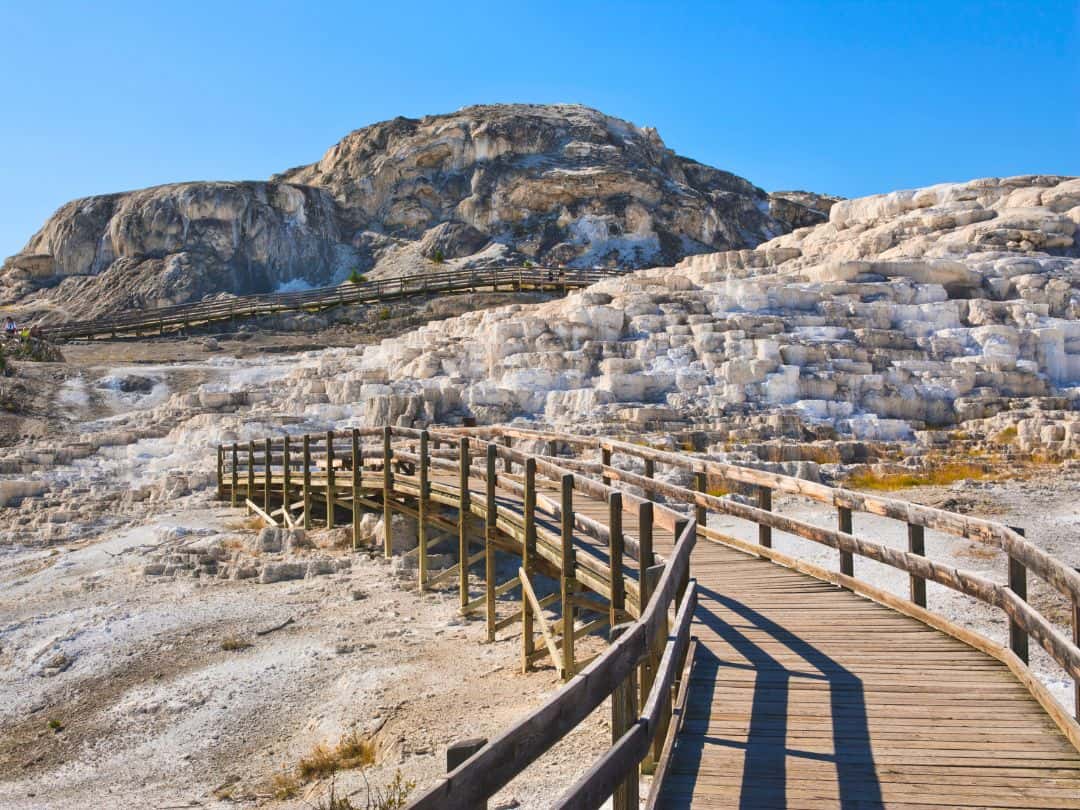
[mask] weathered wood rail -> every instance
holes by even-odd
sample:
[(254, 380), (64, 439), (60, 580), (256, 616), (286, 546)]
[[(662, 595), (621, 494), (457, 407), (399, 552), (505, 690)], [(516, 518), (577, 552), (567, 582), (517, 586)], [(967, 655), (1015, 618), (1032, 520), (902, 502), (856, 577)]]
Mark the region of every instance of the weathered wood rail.
[(161, 334), (211, 323), (259, 317), (292, 311), (316, 312), (344, 305), (371, 304), (416, 296), (457, 293), (491, 289), (566, 291), (591, 285), (618, 272), (611, 270), (555, 270), (543, 268), (508, 267), (479, 270), (448, 271), (416, 274), (353, 284), (349, 283), (299, 292), (246, 295), (153, 309), (135, 310), (116, 316), (43, 327), (41, 335), (51, 340)]
[[(704, 648), (718, 655), (750, 608), (722, 591), (743, 587), (740, 560), (775, 562), (767, 588), (781, 596), (767, 604), (777, 617), (800, 597), (863, 623), (843, 631), (803, 623), (800, 633), (850, 639), (857, 664), (865, 658), (868, 684), (909, 662), (901, 657), (904, 643), (927, 644), (905, 624), (891, 625), (881, 618), (901, 614), (964, 644), (926, 654), (938, 678), (962, 677), (962, 690), (980, 690), (1015, 724), (1003, 744), (950, 718), (941, 733), (906, 726), (900, 708), (886, 713), (883, 740), (911, 735), (916, 766), (898, 768), (899, 805), (967, 806), (972, 795), (936, 783), (984, 785), (998, 797), (979, 806), (1080, 807), (1080, 726), (1029, 669), (1028, 639), (1032, 637), (1075, 684), (1080, 684), (1080, 575), (1005, 526), (952, 513), (611, 439), (498, 427), (423, 431), (399, 428), (350, 430), (317, 436), (283, 437), (218, 448), (218, 494), (278, 525), (350, 525), (357, 542), (362, 508), (385, 515), (384, 554), (392, 553), (392, 515), (405, 514), (418, 520), (418, 588), (458, 585), (462, 611), (483, 614), (490, 640), (510, 625), (521, 625), (523, 669), (548, 657), (566, 682), (547, 702), (477, 752), (410, 805), (415, 808), (478, 808), (607, 700), (612, 704), (612, 747), (552, 806), (594, 809), (613, 795), (616, 810), (638, 807), (640, 774), (655, 774), (646, 806), (782, 806), (790, 788), (795, 806), (885, 807), (873, 761), (875, 734), (865, 722), (855, 733), (862, 748), (845, 754), (837, 737), (832, 763), (847, 774), (835, 803), (821, 782), (798, 782), (787, 788), (782, 755), (778, 773), (750, 781), (731, 759), (705, 757), (700, 731), (686, 730), (687, 716), (740, 724), (721, 704), (698, 699), (703, 677), (711, 694), (723, 669), (709, 675)], [(927, 558), (926, 530), (982, 542), (999, 550), (1008, 558), (1008, 586)], [(1001, 610), (1010, 627), (1008, 647), (932, 612), (926, 596), (929, 581)], [(1074, 625), (1071, 639), (1025, 599), (1029, 573), (1070, 600)], [(853, 515), (859, 512), (906, 523), (907, 551), (855, 536)], [(774, 512), (774, 492), (802, 497), (837, 509), (836, 530)], [(898, 568), (911, 577), (908, 599), (856, 578), (856, 557)], [(838, 572), (773, 549), (774, 531), (836, 549)], [(903, 679), (883, 685), (930, 719), (939, 704), (933, 683), (910, 686)], [(722, 533), (707, 524), (710, 512), (756, 524), (757, 543)], [(429, 549), (449, 537), (457, 542), (457, 565), (435, 574), (426, 565)], [(590, 661), (576, 655), (575, 641), (607, 626), (612, 644)], [(829, 701), (846, 718), (868, 698), (849, 680)], [(498, 583), (495, 553), (514, 554), (522, 560), (516, 577)], [(729, 679), (722, 685), (733, 701), (748, 690), (760, 701), (763, 689)], [(960, 757), (955, 773), (938, 774), (928, 762), (945, 755)], [(468, 570), (483, 563), (483, 592), (473, 600)], [(881, 627), (895, 627), (897, 652), (881, 651)], [(536, 586), (538, 574), (558, 581), (558, 590), (540, 599)], [(1015, 676), (1034, 712), (1001, 679), (1001, 671)], [(694, 480), (692, 489), (657, 478), (657, 471)], [(718, 481), (744, 497), (720, 497), (707, 491)], [(822, 592), (800, 584), (817, 580), (838, 587)], [(1002, 671), (988, 669), (981, 652), (1004, 664)], [(545, 609), (558, 604), (559, 619), (550, 621)], [(708, 638), (695, 644), (693, 626)], [(693, 565), (707, 574), (692, 581)], [(851, 766), (863, 781), (853, 786)], [(999, 753), (1005, 766), (990, 768)]]

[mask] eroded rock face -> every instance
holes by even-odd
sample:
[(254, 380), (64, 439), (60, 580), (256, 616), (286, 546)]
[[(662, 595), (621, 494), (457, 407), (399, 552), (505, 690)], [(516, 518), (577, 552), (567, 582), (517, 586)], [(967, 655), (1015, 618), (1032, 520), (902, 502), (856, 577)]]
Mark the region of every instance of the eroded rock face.
[(39, 289), (37, 312), (53, 309), (53, 317), (97, 315), (130, 307), (159, 306), (199, 299), (215, 293), (268, 292), (287, 284), (327, 285), (341, 281), (354, 269), (377, 276), (424, 271), (428, 259), (469, 259), (506, 264), (528, 260), (548, 265), (641, 267), (673, 263), (690, 254), (749, 247), (795, 228), (824, 220), (831, 198), (791, 191), (773, 198), (744, 179), (673, 154), (655, 132), (577, 105), (491, 105), (416, 120), (399, 118), (355, 131), (331, 148), (318, 163), (290, 170), (265, 183), (186, 183), (76, 200), (63, 206), (0, 271), (0, 303), (22, 301)]
[(358, 261), (341, 228), (334, 200), (323, 190), (278, 183), (185, 183), (74, 201), (63, 206), (30, 241), (22, 253), (7, 259), (0, 274), (3, 301), (16, 301), (44, 286), (51, 304), (86, 317), (131, 307), (163, 306), (198, 299), (217, 292), (267, 292), (284, 283), (298, 279), (312, 285), (332, 283)]
[(780, 217), (771, 215), (768, 195), (741, 178), (678, 156), (664, 146), (658, 133), (577, 105), (493, 105), (466, 108), (451, 115), (429, 116), (419, 120), (399, 118), (353, 132), (327, 152), (320, 162), (278, 175), (284, 181), (327, 188), (345, 209), (397, 236), (416, 238), (443, 222), (461, 222), (499, 242), (510, 244), (540, 263), (640, 267), (676, 260), (689, 253), (751, 245), (790, 229), (791, 220), (825, 219), (802, 201), (788, 201)]

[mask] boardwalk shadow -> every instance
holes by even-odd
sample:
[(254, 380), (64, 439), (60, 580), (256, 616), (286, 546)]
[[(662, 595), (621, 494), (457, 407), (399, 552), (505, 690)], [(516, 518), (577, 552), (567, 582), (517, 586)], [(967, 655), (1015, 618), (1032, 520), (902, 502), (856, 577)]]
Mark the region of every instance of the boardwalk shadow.
[[(714, 704), (715, 690), (725, 669), (740, 668), (754, 671), (751, 713), (745, 741), (713, 735), (703, 728), (700, 734), (684, 728), (677, 745), (675, 771), (668, 777), (684, 783), (683, 790), (670, 790), (661, 806), (668, 808), (691, 807), (690, 787), (700, 776), (730, 785), (733, 795), (723, 804), (745, 810), (800, 807), (799, 798), (788, 799), (789, 787), (787, 770), (789, 758), (798, 757), (833, 764), (840, 807), (849, 810), (876, 810), (884, 807), (871, 748), (862, 680), (817, 648), (738, 600), (699, 585), (699, 605), (695, 619), (730, 645), (745, 661), (723, 661), (702, 645), (697, 648), (689, 705), (708, 708)], [(792, 679), (808, 677), (825, 684), (829, 694), (829, 717), (821, 720), (832, 728), (832, 755), (789, 749), (787, 742)], [(767, 651), (710, 610), (710, 603), (720, 604), (800, 657), (808, 666), (801, 672), (791, 671)], [(724, 747), (746, 751), (741, 774), (700, 774), (708, 748)], [(697, 725), (706, 722), (705, 718), (691, 717), (689, 724)]]

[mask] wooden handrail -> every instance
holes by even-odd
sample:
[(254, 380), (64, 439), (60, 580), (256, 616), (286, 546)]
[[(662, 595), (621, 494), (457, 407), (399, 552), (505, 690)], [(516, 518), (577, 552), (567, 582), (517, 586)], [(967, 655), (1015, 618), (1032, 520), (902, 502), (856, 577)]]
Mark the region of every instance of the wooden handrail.
[(456, 292), (512, 284), (518, 287), (525, 284), (563, 290), (591, 285), (620, 272), (615, 270), (551, 270), (544, 268), (495, 268), (482, 270), (447, 271), (440, 273), (411, 275), (354, 284), (320, 288), (302, 292), (257, 294), (133, 311), (113, 316), (42, 327), (43, 337), (60, 340), (104, 334), (124, 333), (181, 328), (195, 322), (206, 322), (242, 317), (247, 318), (293, 310), (320, 309), (350, 304), (371, 303), (415, 295)]

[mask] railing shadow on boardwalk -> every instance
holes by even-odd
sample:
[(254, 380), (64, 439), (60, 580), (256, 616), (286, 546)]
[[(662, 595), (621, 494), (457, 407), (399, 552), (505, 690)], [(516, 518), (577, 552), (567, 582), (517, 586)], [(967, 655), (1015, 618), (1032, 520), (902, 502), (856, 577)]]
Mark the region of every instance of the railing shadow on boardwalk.
[[(719, 660), (705, 645), (698, 645), (689, 697), (689, 704), (711, 706), (721, 673), (726, 668), (746, 666), (755, 672), (750, 720), (746, 743), (706, 733), (699, 735), (683, 733), (677, 755), (680, 773), (695, 779), (707, 746), (721, 746), (745, 750), (739, 798), (740, 810), (759, 810), (763, 808), (786, 808), (786, 762), (789, 755), (835, 763), (840, 807), (861, 810), (884, 808), (870, 741), (863, 686), (861, 680), (825, 653), (740, 601), (699, 585), (700, 599), (695, 620), (719, 636), (748, 663), (742, 665)], [(833, 755), (790, 749), (787, 744), (788, 709), (791, 696), (791, 679), (808, 677), (828, 682), (830, 717), (821, 719), (832, 727)], [(710, 609), (711, 602), (723, 606), (784, 645), (820, 673), (794, 672)], [(666, 808), (691, 807), (692, 801), (688, 795), (675, 802), (664, 802)]]

